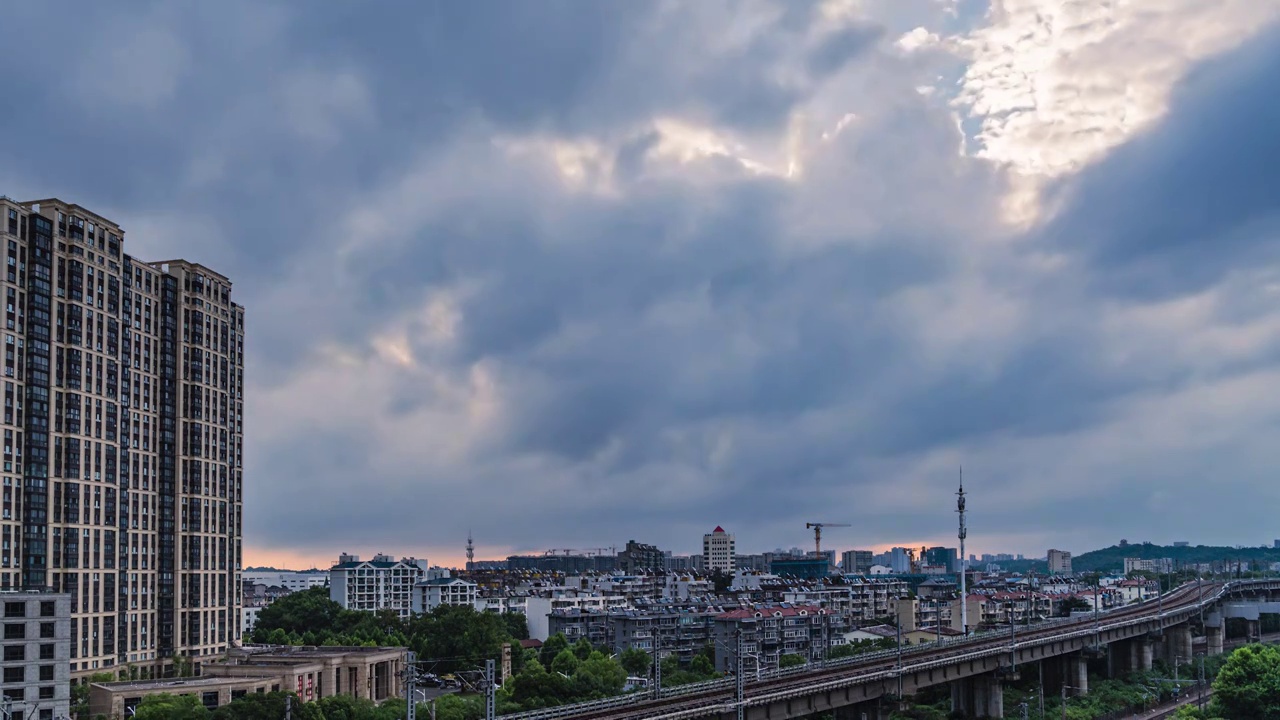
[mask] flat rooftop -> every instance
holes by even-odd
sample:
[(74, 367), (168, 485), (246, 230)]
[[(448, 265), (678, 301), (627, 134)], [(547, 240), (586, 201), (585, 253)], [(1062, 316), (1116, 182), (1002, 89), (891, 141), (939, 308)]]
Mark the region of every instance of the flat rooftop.
[(147, 692), (159, 690), (169, 690), (180, 691), (186, 689), (204, 689), (228, 685), (237, 685), (249, 682), (270, 682), (276, 679), (270, 676), (258, 677), (226, 677), (204, 676), (189, 678), (95, 683), (91, 685), (102, 687), (114, 692), (131, 691)]

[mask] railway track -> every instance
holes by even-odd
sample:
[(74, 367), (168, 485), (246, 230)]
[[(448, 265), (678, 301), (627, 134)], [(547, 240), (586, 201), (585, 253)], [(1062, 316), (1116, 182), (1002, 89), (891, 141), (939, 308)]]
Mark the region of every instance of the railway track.
[[(1200, 586), (1186, 585), (1165, 595), (1160, 604), (1151, 602), (1115, 609), (1100, 615), (1097, 621), (1092, 617), (1039, 624), (1012, 635), (1003, 631), (987, 632), (974, 637), (903, 650), (901, 672), (896, 649), (834, 662), (820, 668), (807, 667), (775, 672), (765, 678), (744, 683), (745, 703), (752, 705), (825, 689), (898, 678), (900, 673), (924, 670), (969, 658), (975, 659), (1010, 652), (1017, 646), (1033, 645), (1050, 638), (1077, 637), (1114, 626), (1130, 624), (1136, 619), (1174, 612), (1216, 599), (1224, 590), (1224, 583), (1206, 583)], [(646, 699), (633, 695), (592, 702), (503, 716), (507, 720), (686, 720), (731, 710), (737, 701), (734, 678), (668, 689), (660, 699)]]

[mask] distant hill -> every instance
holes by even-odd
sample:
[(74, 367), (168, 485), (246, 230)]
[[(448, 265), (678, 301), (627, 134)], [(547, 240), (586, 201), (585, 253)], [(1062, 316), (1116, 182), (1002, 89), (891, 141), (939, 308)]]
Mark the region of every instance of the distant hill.
[(1076, 572), (1123, 570), (1124, 559), (1129, 557), (1147, 559), (1171, 558), (1177, 565), (1224, 562), (1280, 562), (1280, 549), (1265, 546), (1240, 548), (1221, 546), (1207, 546), (1203, 545), (1180, 547), (1141, 543), (1122, 546), (1116, 545), (1082, 554), (1072, 558), (1072, 569)]

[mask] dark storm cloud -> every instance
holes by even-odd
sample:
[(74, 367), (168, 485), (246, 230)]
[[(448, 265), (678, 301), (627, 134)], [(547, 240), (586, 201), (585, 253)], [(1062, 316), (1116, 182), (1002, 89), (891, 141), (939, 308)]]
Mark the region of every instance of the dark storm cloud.
[(1265, 32), (1247, 47), (1196, 67), (1176, 90), (1168, 116), (1159, 126), (1135, 139), (1065, 185), (1066, 208), (1046, 233), (1066, 251), (1084, 257), (1097, 272), (1097, 280), (1108, 293), (1158, 298), (1193, 292), (1212, 286), (1235, 269), (1274, 263), (1280, 256), (1275, 236), (1280, 227), (1280, 133), (1280, 98), (1267, 90), (1280, 70), (1280, 31)]
[[(959, 460), (979, 465), (983, 523), (1011, 534), (1096, 533), (1115, 523), (1159, 527), (1112, 508), (1149, 507), (1176, 518), (1190, 512), (1175, 499), (1217, 460), (1227, 487), (1264, 487), (1254, 468), (1269, 457), (1252, 434), (1160, 458), (1165, 443), (1184, 445), (1195, 383), (1247, 378), (1275, 368), (1274, 346), (1188, 361), (1156, 330), (1107, 325), (1147, 301), (1211, 287), (1228, 299), (1193, 331), (1264, 326), (1276, 312), (1254, 286), (1221, 286), (1233, 269), (1265, 270), (1276, 244), (1263, 241), (1274, 215), (1277, 104), (1267, 91), (1280, 56), (1263, 42), (1197, 71), (1160, 125), (1067, 182), (1054, 222), (1013, 240), (997, 220), (1003, 187), (999, 169), (958, 154), (962, 139), (950, 110), (915, 91), (934, 76), (890, 52), (883, 30), (871, 22), (824, 30), (813, 3), (727, 5), (707, 3), (489, 2), (380, 5), (246, 3), (23, 6), (6, 17), (7, 96), (23, 100), (1, 119), (0, 180), (7, 195), (64, 197), (122, 221), (133, 251), (203, 260), (228, 273), (249, 309), (246, 546), (272, 549), (401, 551), (458, 544), (470, 526), (490, 544), (518, 547), (651, 540), (686, 551), (714, 523), (736, 529), (745, 550), (804, 544), (804, 520), (857, 520), (848, 542), (905, 542), (955, 523), (946, 507)], [(1040, 255), (1057, 254), (1064, 269), (1044, 271)], [(658, 121), (687, 122), (692, 140)], [(56, 26), (62, 50), (44, 51)]]

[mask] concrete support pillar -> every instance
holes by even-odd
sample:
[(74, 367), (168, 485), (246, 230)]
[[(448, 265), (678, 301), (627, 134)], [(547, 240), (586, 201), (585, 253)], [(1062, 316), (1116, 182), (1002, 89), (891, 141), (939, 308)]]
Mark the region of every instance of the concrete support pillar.
[(1247, 620), (1247, 641), (1251, 642), (1255, 642), (1259, 640), (1261, 635), (1260, 628), (1260, 620)]
[(1066, 656), (1068, 672), (1066, 674), (1067, 684), (1076, 688), (1075, 693), (1080, 694), (1088, 693), (1088, 668), (1087, 661), (1083, 655), (1072, 655)]
[(950, 682), (951, 696), (951, 709), (953, 713), (959, 713), (967, 716), (971, 714), (972, 710), (972, 681), (969, 679), (958, 679)]
[(1138, 656), (1139, 662), (1138, 669), (1141, 671), (1150, 671), (1152, 668), (1154, 657), (1153, 641), (1143, 638), (1134, 641), (1138, 648)]
[(992, 678), (986, 685), (988, 698), (987, 701), (987, 717), (992, 718), (1004, 718), (1003, 693), (1003, 685), (999, 680)]
[(1224, 650), (1224, 630), (1223, 626), (1215, 627), (1206, 627), (1206, 651), (1208, 655), (1213, 656), (1222, 654)]
[(990, 698), (988, 687), (988, 679), (980, 676), (972, 679), (972, 693), (973, 697), (972, 716), (976, 718), (982, 718), (989, 717), (989, 707), (988, 703)]

